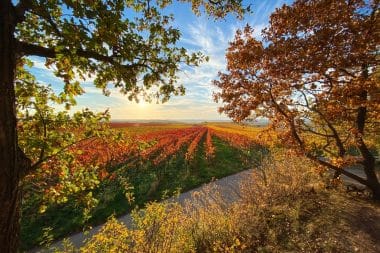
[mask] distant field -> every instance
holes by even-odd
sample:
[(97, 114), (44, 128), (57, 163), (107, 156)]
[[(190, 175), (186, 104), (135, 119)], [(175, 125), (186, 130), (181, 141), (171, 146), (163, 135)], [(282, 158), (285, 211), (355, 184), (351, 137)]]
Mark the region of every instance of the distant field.
[[(83, 150), (76, 156), (83, 167), (95, 164), (99, 183), (92, 193), (99, 203), (90, 211), (90, 219), (86, 220), (83, 214), (83, 207), (79, 203), (75, 194), (64, 203), (52, 204), (42, 213), (38, 212), (38, 201), (34, 198), (28, 198), (29, 202), (24, 203), (21, 239), (24, 250), (35, 246), (44, 241), (63, 237), (68, 234), (79, 230), (86, 225), (103, 223), (111, 214), (120, 215), (125, 213), (137, 206), (141, 206), (148, 201), (161, 199), (164, 195), (169, 197), (176, 190), (184, 191), (194, 188), (215, 178), (220, 178), (248, 168), (260, 162), (263, 156), (267, 154), (266, 148), (257, 141), (257, 135), (263, 128), (247, 126), (241, 126), (229, 123), (185, 124), (176, 123), (172, 124), (148, 123), (111, 123), (111, 127), (125, 134), (124, 140), (112, 141), (100, 137), (78, 144), (77, 148)], [(54, 189), (54, 183), (49, 189)], [(53, 167), (59, 165), (51, 163)]]
[(156, 132), (171, 129), (176, 129), (187, 128), (192, 125), (188, 124), (182, 123), (129, 123), (117, 122), (113, 122), (109, 125), (113, 128), (126, 130), (127, 133), (132, 134), (142, 134)]

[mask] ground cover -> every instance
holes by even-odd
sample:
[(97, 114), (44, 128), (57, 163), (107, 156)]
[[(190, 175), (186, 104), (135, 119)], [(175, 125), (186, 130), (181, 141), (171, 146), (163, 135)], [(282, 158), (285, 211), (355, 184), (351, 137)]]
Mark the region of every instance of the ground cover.
[(380, 251), (379, 224), (380, 213), (379, 204), (370, 200), (364, 193), (346, 193), (343, 183), (332, 188), (329, 174), (314, 163), (290, 151), (273, 151), (262, 163), (260, 169), (246, 171), (235, 189), (239, 197), (231, 203), (222, 190), (213, 183), (193, 193), (190, 201), (180, 204), (174, 200), (150, 203), (144, 208), (133, 213), (128, 227), (112, 217), (94, 236), (81, 244), (72, 245), (65, 243), (64, 249), (57, 252), (117, 252), (121, 251), (128, 252), (369, 252), (374, 253)]
[(152, 200), (157, 200), (170, 195), (177, 191), (186, 191), (216, 178), (220, 178), (232, 174), (250, 167), (253, 161), (258, 162), (266, 152), (265, 148), (257, 144), (254, 140), (237, 133), (202, 125), (169, 124), (165, 125), (139, 124), (141, 125), (118, 125), (118, 131), (128, 133), (127, 138), (117, 142), (98, 139), (83, 143), (84, 151), (77, 155), (84, 168), (95, 161), (97, 183), (91, 191), (86, 190), (96, 202), (89, 210), (78, 197), (84, 194), (73, 194), (65, 201), (48, 204), (43, 212), (38, 211), (38, 200), (31, 198), (26, 198), (28, 202), (23, 204), (23, 214), (21, 240), (23, 249), (27, 249), (62, 237), (91, 225), (102, 223), (112, 214), (117, 216), (125, 213)]

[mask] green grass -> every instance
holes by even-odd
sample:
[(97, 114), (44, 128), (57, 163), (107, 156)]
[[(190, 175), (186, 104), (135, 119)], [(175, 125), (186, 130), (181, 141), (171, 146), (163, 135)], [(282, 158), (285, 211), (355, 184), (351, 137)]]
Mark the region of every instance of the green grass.
[(213, 137), (213, 143), (215, 147), (215, 157), (210, 161), (205, 156), (204, 138), (198, 147), (194, 159), (190, 162), (185, 160), (184, 155), (186, 151), (186, 147), (168, 160), (158, 166), (154, 166), (148, 162), (140, 166), (134, 167), (130, 165), (123, 165), (113, 168), (117, 173), (127, 179), (134, 186), (133, 193), (135, 200), (131, 205), (127, 200), (122, 186), (116, 181), (107, 181), (102, 183), (97, 190), (94, 191), (94, 195), (99, 201), (98, 206), (94, 208), (91, 214), (91, 218), (86, 222), (83, 216), (83, 209), (76, 205), (75, 199), (73, 198), (63, 205), (58, 205), (49, 207), (44, 214), (37, 214), (30, 216), (26, 219), (22, 220), (21, 227), (21, 237), (22, 249), (29, 249), (38, 245), (45, 240), (44, 232), (44, 228), (51, 228), (49, 236), (55, 239), (64, 237), (71, 233), (80, 231), (86, 225), (95, 225), (103, 223), (110, 215), (114, 215), (118, 216), (127, 213), (137, 206), (143, 206), (147, 201), (160, 200), (165, 193), (168, 197), (179, 188), (183, 192), (195, 188), (204, 183), (210, 182), (214, 178), (219, 178), (236, 173), (245, 169), (252, 165), (252, 161), (257, 160), (265, 153), (265, 150), (259, 147), (254, 147), (249, 151), (238, 150), (220, 139)]

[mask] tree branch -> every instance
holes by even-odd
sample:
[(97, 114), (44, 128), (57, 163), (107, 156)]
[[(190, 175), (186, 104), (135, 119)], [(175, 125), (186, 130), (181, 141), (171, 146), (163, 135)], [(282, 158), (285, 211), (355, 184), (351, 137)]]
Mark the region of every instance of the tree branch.
[[(380, 187), (379, 180), (378, 182), (377, 176), (374, 170), (375, 164), (375, 159), (372, 153), (371, 153), (363, 139), (367, 114), (367, 106), (359, 106), (356, 119), (356, 125), (358, 132), (355, 137), (356, 137), (356, 144), (360, 151), (362, 155), (363, 159), (363, 163), (365, 174), (366, 172), (367, 179), (373, 186)], [(362, 102), (365, 103), (367, 100), (367, 91), (363, 89), (359, 95)], [(363, 66), (362, 72), (362, 76), (364, 80), (368, 80), (368, 71), (367, 66)]]
[(45, 147), (47, 135), (47, 124), (44, 117), (43, 116), (41, 111), (35, 102), (33, 103), (38, 114), (41, 120), (43, 127), (43, 134), (44, 144), (41, 148), (39, 156), (39, 160), (42, 160), (44, 156), (45, 152)]
[(335, 154), (327, 148), (330, 146), (331, 142), (332, 141), (328, 139), (327, 138), (326, 143), (322, 148), (322, 150), (323, 150), (327, 153), (334, 157), (336, 157), (336, 154)]
[(305, 150), (304, 143), (301, 138), (298, 134), (294, 123), (294, 119), (289, 116), (280, 106), (276, 101), (272, 93), (272, 85), (270, 84), (269, 92), (271, 100), (275, 107), (278, 112), (285, 117), (289, 124), (292, 135), (299, 145), (301, 149), (301, 150)]
[(23, 42), (17, 41), (16, 44), (18, 51), (25, 55), (31, 55), (49, 58), (52, 58), (56, 57), (56, 53), (54, 49), (48, 48)]
[(220, 5), (222, 1), (221, 0), (217, 1), (213, 0), (209, 0), (209, 4), (210, 3), (214, 5)]
[(304, 143), (301, 139), (301, 138), (297, 132), (296, 127), (294, 123), (294, 120), (291, 119), (275, 100), (271, 91), (271, 85), (269, 91), (271, 99), (271, 100), (274, 104), (277, 111), (281, 113), (287, 120), (290, 126), (291, 133), (293, 137), (299, 145), (299, 146), (301, 150), (305, 155), (305, 156), (314, 161), (315, 161), (324, 166), (334, 170), (342, 174), (359, 182), (364, 185), (369, 186), (368, 181), (354, 174), (336, 166), (328, 162), (322, 160), (308, 152), (305, 148)]
[(309, 132), (316, 135), (328, 138), (330, 137), (334, 137), (333, 135), (329, 134), (324, 134), (313, 130), (307, 126), (308, 125), (302, 124), (308, 128), (300, 128), (302, 131)]
[(331, 164), (330, 163), (320, 159), (319, 158), (308, 153), (304, 154), (310, 159), (322, 165), (340, 173), (359, 182), (364, 185), (368, 186), (368, 182), (364, 179), (350, 172), (338, 167)]
[(16, 44), (19, 51), (20, 52), (25, 55), (31, 55), (49, 58), (55, 58), (59, 53), (63, 53), (72, 54), (74, 51), (77, 56), (82, 57), (89, 59), (93, 59), (99, 61), (111, 64), (117, 67), (124, 68), (128, 68), (132, 69), (138, 67), (147, 68), (153, 72), (155, 71), (148, 65), (142, 63), (122, 64), (116, 61), (113, 56), (103, 55), (97, 52), (89, 50), (77, 49), (76, 51), (67, 49), (64, 49), (59, 51), (54, 48), (49, 48), (20, 41), (16, 41)]
[(337, 131), (333, 125), (326, 117), (322, 112), (315, 107), (310, 107), (308, 101), (307, 102), (307, 97), (305, 93), (301, 91), (302, 96), (303, 95), (308, 109), (317, 113), (326, 123), (329, 129), (331, 130), (332, 134), (332, 135), (328, 136), (334, 138), (337, 146), (339, 150), (339, 155), (343, 157), (345, 155), (346, 151), (346, 150), (340, 137)]
[(18, 4), (14, 8), (16, 16), (16, 23), (20, 23), (24, 21), (25, 19), (25, 15), (26, 11), (30, 10), (33, 6), (33, 4), (31, 0), (20, 0)]
[(34, 8), (32, 12), (34, 14), (46, 20), (50, 25), (53, 29), (57, 35), (63, 37), (63, 35), (61, 31), (59, 29), (57, 25), (53, 20), (50, 14), (47, 10), (42, 7), (42, 9), (39, 5), (38, 7)]
[(58, 151), (55, 153), (48, 156), (46, 156), (41, 159), (40, 159), (37, 161), (32, 165), (30, 167), (29, 171), (33, 171), (34, 170), (44, 162), (49, 159), (50, 159), (66, 150), (71, 147), (81, 142), (95, 137), (93, 136), (89, 136), (91, 137), (86, 137), (80, 140), (67, 145), (63, 147)]

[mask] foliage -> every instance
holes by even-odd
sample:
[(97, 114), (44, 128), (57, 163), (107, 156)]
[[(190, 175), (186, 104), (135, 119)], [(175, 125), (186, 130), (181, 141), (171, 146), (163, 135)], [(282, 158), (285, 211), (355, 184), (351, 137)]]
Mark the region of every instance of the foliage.
[[(20, 180), (26, 192), (25, 197), (29, 199), (26, 206), (26, 212), (40, 206), (39, 211), (43, 214), (50, 205), (62, 204), (74, 197), (78, 199), (78, 205), (86, 205), (85, 217), (97, 203), (92, 193), (109, 174), (104, 168), (114, 162), (126, 161), (129, 154), (125, 149), (128, 145), (119, 134), (107, 129), (108, 112), (96, 114), (86, 109), (82, 112), (70, 113), (68, 109), (75, 104), (75, 97), (85, 93), (79, 82), (93, 78), (94, 85), (108, 95), (111, 85), (128, 96), (130, 100), (138, 100), (140, 95), (147, 100), (167, 101), (172, 95), (184, 94), (184, 87), (177, 84), (177, 73), (181, 66), (188, 65), (196, 66), (208, 58), (197, 52), (190, 54), (183, 48), (176, 45), (180, 37), (180, 31), (172, 26), (173, 16), (164, 14), (166, 8), (172, 1), (53, 1), (23, 0), (17, 2), (9, 1), (2, 2), (0, 15), (2, 32), (1, 53), (4, 57), (1, 67), (3, 92), (1, 115), (8, 118), (1, 119), (1, 135), (9, 137), (1, 141), (3, 156), (15, 161), (1, 169), (2, 180), (11, 184), (3, 186), (13, 194), (4, 193), (5, 199), (12, 198), (19, 199), (17, 188)], [(45, 58), (45, 66), (65, 82), (62, 91), (59, 95), (47, 84), (39, 84), (28, 70), (32, 65), (29, 56), (37, 56)], [(201, 13), (203, 6), (205, 13), (220, 19), (232, 11), (240, 17), (245, 11), (240, 1), (222, 1), (214, 4), (206, 1), (182, 1), (192, 3), (194, 12)], [(1, 231), (13, 230), (0, 236), (5, 251), (14, 251), (18, 241), (18, 212), (19, 208), (9, 206), (1, 213), (2, 217), (13, 217), (14, 222), (10, 221), (1, 224)], [(87, 148), (93, 141), (103, 149), (95, 151)], [(103, 159), (106, 155), (96, 156), (102, 151), (111, 156)], [(13, 200), (4, 200), (5, 202), (19, 204)], [(12, 233), (14, 240), (8, 241)], [(117, 148), (118, 154), (111, 154)]]
[[(31, 168), (22, 168), (26, 174), (35, 171), (26, 180), (25, 184), (37, 178), (46, 177), (49, 186), (33, 190), (42, 194), (50, 190), (45, 190), (55, 183), (55, 195), (62, 195), (58, 202), (66, 201), (68, 192), (77, 192), (76, 188), (91, 189), (97, 185), (100, 162), (87, 163), (75, 161), (74, 153), (86, 148), (82, 141), (101, 136), (120, 142), (120, 135), (112, 136), (105, 123), (109, 118), (109, 112), (96, 114), (86, 109), (71, 115), (68, 110), (76, 104), (75, 97), (85, 93), (79, 82), (93, 77), (95, 87), (102, 88), (105, 95), (109, 94), (108, 86), (112, 84), (131, 99), (138, 100), (141, 94), (145, 100), (157, 99), (166, 102), (172, 94), (177, 95), (184, 93), (184, 87), (176, 85), (176, 74), (182, 65), (197, 65), (207, 58), (200, 53), (188, 53), (186, 49), (175, 46), (180, 37), (180, 31), (169, 24), (173, 20), (173, 16), (164, 14), (164, 9), (173, 2), (171, 1), (44, 1), (24, 0), (16, 4), (10, 3), (14, 11), (15, 31), (13, 35), (17, 50), (17, 60), (15, 85), (17, 102), (18, 134), (18, 142), (21, 149), (32, 162)], [(203, 10), (216, 18), (222, 18), (232, 11), (240, 18), (245, 11), (240, 1), (222, 1), (215, 3), (206, 1), (182, 1), (192, 3), (194, 12), (200, 14)], [(48, 85), (39, 83), (29, 71), (33, 64), (27, 56), (40, 56), (46, 59), (45, 66), (53, 71), (55, 75), (64, 81), (62, 92), (58, 94)], [(79, 174), (87, 175), (90, 170), (91, 175), (77, 178)], [(52, 172), (52, 167), (60, 168)], [(55, 197), (46, 197), (55, 201)], [(60, 180), (64, 177), (68, 180)]]
[(206, 140), (206, 157), (209, 159), (213, 159), (215, 154), (215, 148), (212, 142), (211, 130), (209, 129), (207, 129)]
[[(376, 80), (378, 43), (379, 39), (376, 30), (378, 19), (378, 1), (310, 0), (306, 1), (296, 1), (290, 6), (285, 5), (271, 14), (269, 26), (263, 31), (263, 41), (255, 39), (253, 29), (248, 26), (242, 31), (238, 31), (227, 52), (227, 72), (218, 74), (220, 79), (213, 82), (221, 89), (214, 98), (225, 103), (219, 110), (238, 122), (250, 117), (265, 117), (270, 119), (273, 128), (277, 129), (282, 143), (291, 147), (295, 147), (308, 157), (326, 166), (350, 177), (371, 188), (375, 197), (380, 198), (380, 186), (374, 171), (375, 160), (370, 149), (374, 138), (378, 133), (379, 107), (378, 92), (380, 83)], [(360, 178), (344, 170), (349, 165), (358, 165), (364, 168), (367, 179)], [(361, 155), (354, 157), (348, 151), (353, 148)], [(320, 155), (328, 159), (320, 160)]]
[(255, 126), (251, 126), (247, 124), (225, 123), (208, 123), (207, 125), (211, 132), (214, 130), (218, 132), (224, 132), (227, 134), (235, 135), (237, 140), (239, 136), (243, 136), (241, 142), (239, 146), (241, 147), (251, 142), (262, 145), (262, 146), (273, 147), (281, 146), (281, 143), (278, 138), (279, 136), (279, 131), (275, 131), (268, 126), (259, 127)]
[[(361, 248), (367, 252), (376, 252), (376, 242), (360, 232), (352, 221), (349, 210), (362, 210), (363, 205), (375, 213), (366, 213), (367, 218), (377, 218), (380, 214), (374, 206), (359, 201), (356, 205), (350, 200), (336, 192), (326, 192), (325, 184), (321, 180), (319, 167), (307, 160), (292, 153), (280, 152), (265, 160), (259, 170), (254, 171), (241, 183), (240, 198), (231, 204), (216, 188), (209, 188), (201, 192), (194, 193), (191, 201), (182, 206), (176, 203), (166, 201), (160, 203), (154, 202), (147, 205), (145, 209), (134, 211), (132, 226), (128, 228), (112, 217), (103, 227), (101, 231), (90, 239), (84, 246), (77, 250), (81, 252), (111, 252), (120, 248), (127, 249), (128, 252), (311, 252), (325, 252), (356, 251)], [(343, 212), (335, 209), (337, 205), (351, 207)]]
[[(17, 101), (16, 106), (18, 121), (18, 144), (21, 149), (28, 157), (33, 162), (22, 182), (25, 193), (24, 198), (30, 198), (29, 203), (35, 203), (27, 208), (34, 210), (39, 207), (40, 212), (44, 212), (49, 204), (66, 202), (70, 196), (77, 195), (79, 205), (83, 204), (89, 208), (97, 202), (88, 191), (96, 188), (99, 183), (99, 164), (82, 161), (84, 150), (79, 148), (85, 142), (103, 136), (116, 141), (114, 133), (108, 129), (109, 112), (94, 113), (87, 109), (69, 115), (69, 107), (75, 104), (74, 96), (82, 92), (79, 86), (66, 97), (67, 93), (55, 94), (52, 88), (48, 85), (39, 84), (31, 74), (20, 63), (16, 78), (16, 93)], [(65, 104), (65, 108), (60, 111), (56, 111), (55, 107)], [(23, 58), (23, 63), (31, 65), (29, 60)]]
[[(94, 225), (104, 222), (111, 214), (120, 215), (129, 211), (135, 206), (141, 206), (149, 200), (159, 200), (166, 191), (171, 192), (179, 188), (184, 191), (194, 188), (215, 178), (219, 178), (242, 170), (250, 166), (251, 161), (259, 161), (266, 153), (263, 147), (252, 144), (250, 149), (240, 150), (226, 140), (221, 140), (213, 134), (211, 129), (201, 126), (165, 125), (155, 126), (145, 124), (116, 129), (120, 134), (124, 134), (120, 140), (116, 140), (107, 135), (83, 141), (73, 146), (72, 150), (68, 150), (75, 164), (68, 170), (61, 169), (67, 164), (62, 161), (53, 159), (50, 164), (55, 167), (45, 167), (36, 175), (27, 177), (24, 184), (26, 198), (23, 204), (22, 235), (22, 248), (27, 249), (38, 243), (42, 243), (44, 227), (50, 229), (49, 238), (57, 239), (73, 231), (78, 230), (89, 225)], [(207, 146), (207, 138), (201, 138), (194, 144), (197, 136), (204, 136), (209, 131), (211, 144), (214, 149), (213, 157), (209, 157)], [(191, 145), (193, 151), (191, 159), (187, 159)]]
[[(183, 86), (175, 87), (176, 75), (181, 63), (189, 65), (197, 65), (206, 58), (199, 53), (188, 54), (186, 49), (175, 46), (180, 37), (180, 31), (169, 24), (173, 21), (173, 16), (163, 14), (165, 9), (172, 1), (55, 1), (21, 1), (18, 7), (25, 12), (22, 20), (17, 27), (16, 38), (22, 55), (35, 55), (47, 58), (46, 66), (54, 70), (55, 75), (63, 79), (65, 83), (65, 91), (69, 97), (81, 88), (77, 78), (84, 79), (95, 77), (94, 84), (108, 94), (107, 87), (111, 83), (123, 93), (128, 94), (129, 99), (138, 100), (138, 95), (143, 94), (148, 99), (161, 97), (164, 102), (173, 94), (183, 94), (184, 90)], [(216, 18), (222, 18), (229, 12), (234, 12), (241, 16), (244, 11), (240, 1), (221, 1), (214, 4), (207, 1), (182, 1), (192, 3), (194, 11), (200, 13), (201, 8), (205, 6), (205, 11)], [(148, 91), (153, 86), (158, 86), (157, 90), (149, 95)]]
[(197, 147), (198, 147), (201, 140), (205, 134), (207, 130), (206, 128), (203, 128), (196, 136), (192, 141), (189, 146), (185, 156), (187, 160), (192, 160)]
[[(129, 99), (138, 100), (138, 95), (143, 94), (148, 101), (153, 97), (165, 101), (173, 94), (183, 94), (184, 90), (183, 86), (175, 87), (177, 72), (182, 64), (197, 65), (206, 58), (199, 53), (188, 54), (184, 48), (175, 47), (181, 32), (169, 25), (173, 17), (162, 14), (163, 9), (172, 1), (141, 2), (137, 1), (119, 1), (113, 2), (93, 1), (89, 2), (55, 1), (21, 1), (15, 8), (21, 12), (15, 34), (16, 46), (18, 50), (15, 86), (17, 103), (18, 133), (18, 143), (21, 149), (32, 162), (31, 168), (24, 168), (29, 175), (24, 181), (27, 190), (34, 192), (40, 198), (59, 203), (67, 201), (69, 196), (80, 191), (85, 192), (94, 188), (99, 184), (99, 175), (104, 175), (104, 161), (84, 161), (83, 158), (93, 157), (86, 148), (95, 137), (109, 138), (107, 151), (114, 150), (114, 146), (120, 146), (120, 136), (116, 134), (112, 136), (105, 123), (109, 118), (109, 112), (96, 114), (86, 109), (70, 116), (69, 111), (70, 107), (76, 104), (75, 97), (85, 93), (79, 82), (89, 78), (94, 78), (94, 85), (108, 94), (107, 87), (111, 83), (123, 93), (128, 94)], [(31, 55), (46, 57), (46, 67), (52, 70), (57, 77), (62, 78), (65, 84), (61, 93), (56, 94), (50, 85), (40, 84), (28, 70), (34, 64), (25, 57)], [(239, 1), (228, 1), (214, 5), (201, 1), (193, 1), (193, 9), (199, 13), (200, 7), (205, 6), (206, 12), (217, 17), (223, 17), (229, 11), (235, 11), (240, 15), (244, 12)], [(154, 94), (149, 95), (146, 91), (157, 85)], [(60, 112), (55, 110), (61, 105), (65, 106)], [(125, 14), (129, 12), (134, 12), (130, 18)], [(118, 143), (109, 144), (111, 139)], [(46, 210), (45, 203), (40, 210)], [(129, 154), (123, 153), (124, 158)]]
[[(51, 169), (45, 163), (59, 161), (59, 171), (65, 175), (64, 179), (51, 177), (52, 181), (59, 181), (54, 201), (58, 203), (67, 201), (67, 196), (59, 196), (78, 192), (78, 188), (91, 191), (98, 183), (97, 176), (97, 166), (89, 166), (89, 172), (72, 158), (72, 149), (68, 152), (64, 151), (76, 142), (75, 136), (99, 136), (96, 124), (108, 118), (107, 113), (97, 115), (87, 110), (70, 116), (67, 112), (56, 112), (50, 103), (65, 104), (65, 110), (75, 103), (75, 97), (84, 93), (79, 81), (93, 78), (94, 85), (108, 95), (111, 85), (132, 100), (138, 101), (140, 95), (147, 100), (167, 101), (172, 95), (184, 94), (184, 87), (177, 84), (177, 73), (182, 65), (197, 65), (208, 58), (197, 52), (189, 54), (185, 48), (177, 46), (181, 31), (171, 26), (174, 16), (165, 14), (165, 8), (174, 2), (170, 0), (144, 1), (126, 1), (122, 0), (110, 1), (97, 0), (93, 1), (29, 0), (12, 1), (6, 0), (0, 2), (0, 53), (2, 60), (0, 67), (1, 88), (0, 99), (0, 135), (1, 159), (6, 161), (0, 168), (0, 200), (5, 203), (0, 213), (0, 250), (6, 252), (15, 252), (18, 248), (20, 187), (25, 176), (32, 173), (45, 174), (40, 169)], [(45, 66), (64, 82), (62, 93), (56, 95), (48, 85), (38, 84), (25, 66), (28, 56), (45, 57)], [(193, 0), (184, 1), (192, 4), (193, 9), (197, 14), (202, 10), (216, 18), (221, 18), (232, 12), (241, 17), (245, 11), (240, 0), (213, 1)], [(82, 132), (73, 136), (70, 132), (77, 131), (78, 127), (84, 128)]]

